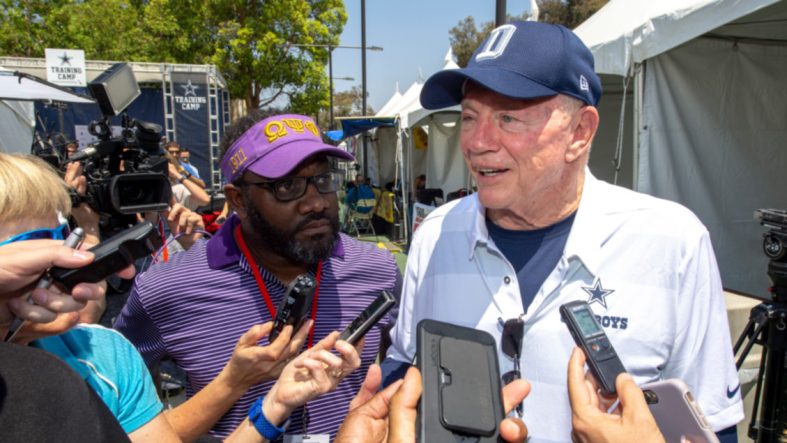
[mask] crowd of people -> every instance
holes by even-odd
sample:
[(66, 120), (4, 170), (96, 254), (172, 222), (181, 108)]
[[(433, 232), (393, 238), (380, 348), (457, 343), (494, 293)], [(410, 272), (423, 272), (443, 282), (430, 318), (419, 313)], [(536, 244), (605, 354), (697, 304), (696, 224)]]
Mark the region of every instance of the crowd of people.
[[(736, 441), (735, 425), (744, 417), (719, 276), (707, 229), (685, 207), (601, 182), (586, 167), (597, 125), (601, 87), (590, 52), (572, 32), (561, 26), (519, 21), (495, 29), (476, 51), (466, 68), (440, 72), (427, 79), (420, 98), (426, 109), (461, 105), (460, 146), (478, 191), (440, 206), (422, 222), (411, 244), (404, 276), (389, 252), (341, 233), (337, 192), (344, 180), (335, 163), (354, 160), (352, 155), (325, 142), (314, 120), (304, 115), (252, 112), (227, 127), (221, 143), (221, 166), (228, 209), (219, 229), (208, 239), (196, 208), (211, 201), (197, 170), (188, 162), (189, 151), (172, 141), (162, 146), (174, 195), (169, 210), (138, 217), (161, 220), (180, 248), (145, 269), (130, 267), (117, 274), (135, 283), (112, 329), (95, 325), (105, 303), (106, 283), (81, 283), (72, 289), (36, 284), (49, 267), (83, 267), (95, 258), (86, 248), (101, 241), (97, 213), (85, 202), (73, 205), (69, 193), (85, 193), (85, 180), (78, 162), (70, 163), (62, 176), (35, 156), (0, 155), (0, 333), (17, 317), (26, 321), (12, 342), (0, 344), (0, 431), (1, 441), (272, 441), (403, 442), (416, 440), (418, 405), (425, 384), (413, 363), (419, 320), (433, 319), (483, 330), (502, 343), (505, 320), (518, 319), (523, 323), (522, 351), (513, 357), (499, 350), (500, 372), (516, 373), (500, 392), (507, 415), (497, 427), (505, 441), (664, 442), (638, 384), (661, 379), (684, 379), (722, 442)], [(560, 320), (559, 305), (575, 300), (588, 300), (627, 369), (616, 381), (619, 404), (613, 411), (585, 367), (585, 358)], [(277, 309), (292, 281), (307, 273), (316, 283), (309, 319), (297, 329), (287, 325), (275, 339), (269, 339)], [(354, 346), (338, 338), (340, 332), (384, 290), (396, 295), (399, 303)], [(187, 401), (171, 409), (162, 404), (152, 375), (166, 358), (185, 372)], [(62, 245), (70, 225), (83, 228), (89, 235), (80, 249)], [(346, 201), (352, 205), (369, 197), (362, 174)]]

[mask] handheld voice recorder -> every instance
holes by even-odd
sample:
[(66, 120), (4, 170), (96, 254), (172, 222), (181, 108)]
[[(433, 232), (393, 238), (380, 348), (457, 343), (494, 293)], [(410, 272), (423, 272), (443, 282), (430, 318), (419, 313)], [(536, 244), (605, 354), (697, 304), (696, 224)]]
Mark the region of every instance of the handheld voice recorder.
[(588, 365), (592, 373), (601, 386), (602, 393), (606, 395), (616, 395), (615, 381), (618, 374), (626, 371), (603, 329), (596, 319), (588, 303), (584, 301), (574, 301), (560, 306), (561, 316), (566, 324), (575, 342), (585, 353)]

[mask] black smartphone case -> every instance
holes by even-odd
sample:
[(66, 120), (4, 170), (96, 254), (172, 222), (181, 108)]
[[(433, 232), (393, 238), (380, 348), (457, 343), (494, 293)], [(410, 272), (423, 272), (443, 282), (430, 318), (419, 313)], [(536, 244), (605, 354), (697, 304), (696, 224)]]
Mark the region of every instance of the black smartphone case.
[(423, 393), (419, 404), (417, 423), (418, 441), (423, 443), (462, 442), (499, 442), (498, 424), (504, 417), (496, 342), (491, 335), (483, 331), (428, 319), (420, 321), (417, 328), (417, 349), (416, 364), (421, 373), (423, 382)]

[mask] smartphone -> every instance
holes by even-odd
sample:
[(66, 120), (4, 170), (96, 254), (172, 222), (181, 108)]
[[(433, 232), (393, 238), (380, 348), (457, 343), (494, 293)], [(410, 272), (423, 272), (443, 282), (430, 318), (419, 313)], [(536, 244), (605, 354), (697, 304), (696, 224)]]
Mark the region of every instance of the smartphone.
[(286, 325), (293, 325), (294, 331), (298, 329), (306, 319), (310, 311), (315, 287), (315, 281), (309, 274), (302, 274), (289, 284), (284, 297), (278, 306), (269, 340), (271, 342), (275, 340)]
[(418, 408), (417, 425), (417, 442), (454, 442), (458, 441), (497, 442), (499, 438), (498, 426), (504, 415), (496, 341), (491, 335), (484, 331), (432, 320), (426, 319), (419, 322), (417, 332), (416, 364), (422, 375), (423, 391)]
[(351, 322), (340, 335), (339, 339), (344, 340), (354, 345), (396, 304), (396, 298), (388, 291), (383, 290), (374, 301)]
[(695, 401), (688, 387), (681, 379), (669, 379), (650, 383), (641, 386), (650, 410), (654, 417), (667, 443), (680, 443), (684, 437), (693, 443), (719, 443), (718, 438), (712, 430), (700, 407)]
[(113, 236), (90, 249), (95, 255), (95, 259), (89, 264), (83, 267), (71, 269), (58, 267), (51, 268), (49, 273), (54, 281), (69, 289), (81, 282), (94, 283), (102, 280), (134, 263), (138, 259), (155, 252), (163, 245), (163, 241), (157, 230), (151, 222), (143, 222), (125, 230)]
[(619, 373), (626, 371), (607, 336), (586, 301), (574, 301), (562, 305), (560, 309), (561, 317), (566, 324), (576, 344), (584, 351), (589, 368), (600, 385), (602, 394), (610, 396), (616, 395), (615, 381)]

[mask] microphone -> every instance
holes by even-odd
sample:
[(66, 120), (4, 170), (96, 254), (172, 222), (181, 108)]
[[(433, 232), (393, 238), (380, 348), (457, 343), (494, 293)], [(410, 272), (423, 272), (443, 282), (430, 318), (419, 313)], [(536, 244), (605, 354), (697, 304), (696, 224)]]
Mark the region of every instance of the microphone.
[(100, 150), (93, 145), (90, 146), (82, 150), (75, 153), (67, 159), (67, 163), (81, 161), (98, 155)]

